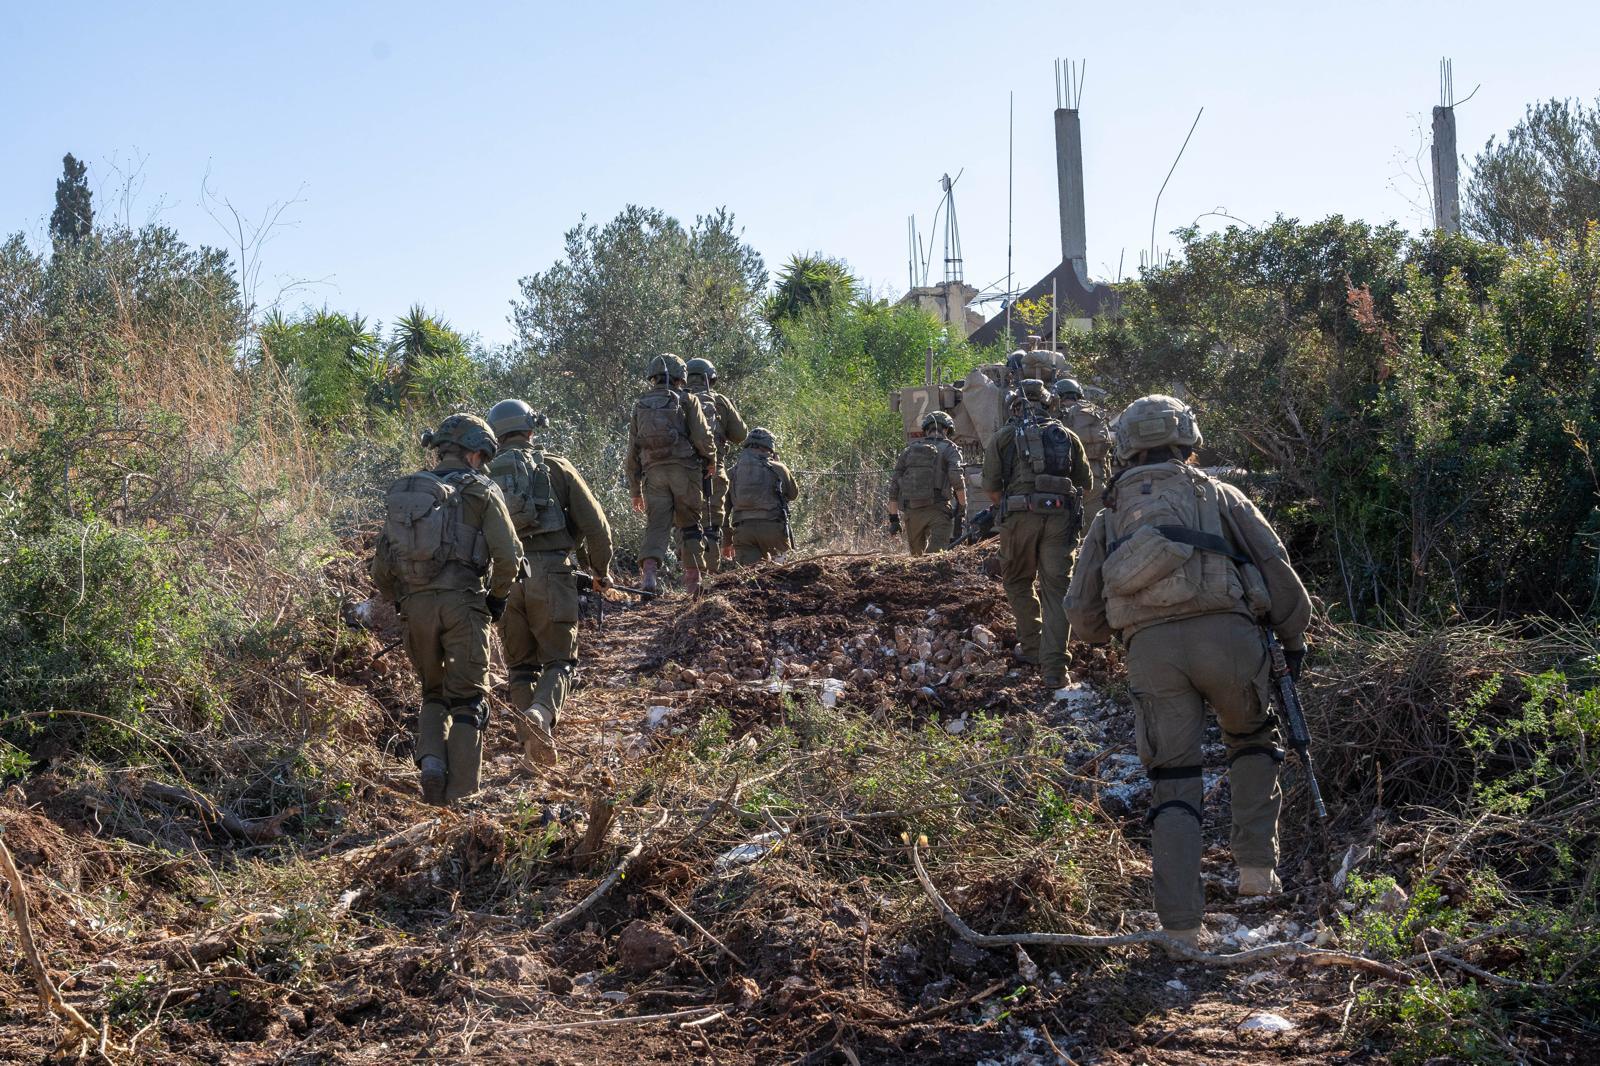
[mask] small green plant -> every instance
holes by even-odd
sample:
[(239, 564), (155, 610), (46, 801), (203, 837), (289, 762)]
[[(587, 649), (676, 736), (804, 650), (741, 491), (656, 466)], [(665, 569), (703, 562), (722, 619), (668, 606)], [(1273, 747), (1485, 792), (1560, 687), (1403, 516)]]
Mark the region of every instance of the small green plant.
[(1502, 1030), (1504, 1022), (1488, 1003), (1488, 998), (1477, 985), (1448, 986), (1431, 979), (1422, 979), (1401, 989), (1365, 990), (1357, 998), (1372, 1020), (1388, 1026), (1393, 1038), (1392, 1061), (1401, 1066), (1415, 1066), (1440, 1060), (1494, 1066), (1510, 1061), (1491, 1033)]

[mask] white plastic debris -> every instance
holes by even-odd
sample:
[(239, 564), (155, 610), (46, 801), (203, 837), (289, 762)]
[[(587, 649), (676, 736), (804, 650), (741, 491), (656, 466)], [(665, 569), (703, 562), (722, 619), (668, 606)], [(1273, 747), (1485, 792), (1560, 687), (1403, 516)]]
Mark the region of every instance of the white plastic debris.
[(961, 716), (944, 723), (944, 728), (946, 732), (952, 735), (958, 735), (964, 732), (967, 727), (967, 719), (964, 711)]
[(673, 712), (673, 708), (658, 705), (648, 707), (645, 724), (648, 729), (658, 729)]
[(778, 832), (769, 832), (758, 835), (718, 856), (714, 863), (714, 869), (723, 870), (738, 865), (753, 863), (773, 851), (782, 841), (785, 834)]
[(363, 888), (355, 888), (346, 891), (340, 895), (339, 899), (332, 910), (335, 915), (345, 914), (358, 901), (365, 891)]
[(1270, 971), (1257, 971), (1244, 978), (1242, 983), (1245, 987), (1249, 988), (1270, 980), (1273, 975)]
[(1039, 968), (1019, 943), (1015, 948), (1018, 975), (1023, 982), (1031, 984), (1038, 982), (1040, 975)]
[(627, 1001), (628, 997), (628, 993), (620, 990), (611, 990), (600, 993), (600, 998), (611, 1002), (620, 1004)]
[(1242, 1030), (1253, 1030), (1274, 1033), (1288, 1032), (1296, 1028), (1292, 1022), (1275, 1013), (1263, 1012), (1251, 1016), (1238, 1027)]
[(1173, 979), (1166, 982), (1165, 985), (1168, 989), (1179, 992), (1183, 992), (1188, 990), (1186, 985), (1181, 980)]
[(823, 681), (820, 696), (820, 701), (824, 707), (833, 708), (837, 706), (839, 697), (845, 688), (845, 682), (831, 678)]

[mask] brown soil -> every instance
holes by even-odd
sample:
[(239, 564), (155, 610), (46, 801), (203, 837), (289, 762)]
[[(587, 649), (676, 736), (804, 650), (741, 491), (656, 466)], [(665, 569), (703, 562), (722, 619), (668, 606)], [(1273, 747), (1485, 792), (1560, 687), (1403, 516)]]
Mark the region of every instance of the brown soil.
[[(717, 859), (764, 830), (748, 813), (723, 811), (669, 774), (688, 730), (715, 708), (733, 712), (732, 743), (763, 738), (791, 704), (833, 678), (840, 703), (878, 712), (887, 730), (990, 713), (1014, 730), (1050, 722), (1072, 727), (1082, 739), (1063, 767), (1085, 793), (1138, 784), (1126, 769), (1131, 735), (1123, 709), (1056, 703), (1011, 656), (1009, 610), (974, 549), (917, 562), (882, 556), (822, 557), (717, 577), (698, 604), (677, 597), (643, 608), (611, 604), (603, 631), (586, 626), (584, 679), (558, 730), (564, 765), (544, 781), (522, 775), (505, 716), (490, 729), (482, 794), (443, 816), (417, 802), (405, 733), (414, 688), (401, 651), (379, 657), (396, 624), (381, 610), (367, 647), (320, 665), (321, 681), (350, 688), (353, 718), (339, 734), (364, 740), (332, 765), (347, 778), (330, 800), (284, 821), (285, 837), (262, 845), (231, 838), (182, 805), (158, 804), (123, 776), (40, 774), (0, 800), (0, 824), (27, 882), (38, 937), (67, 998), (94, 1019), (107, 1018), (115, 1046), (137, 1037), (135, 1059), (179, 1063), (466, 1061), (551, 1063), (1141, 1063), (1370, 1061), (1337, 1050), (1348, 976), (1328, 971), (1213, 971), (1141, 953), (1033, 952), (1037, 976), (1013, 953), (978, 950), (954, 938), (916, 890), (900, 855), (860, 827), (793, 823), (790, 839), (755, 862), (718, 869)], [(1000, 858), (950, 890), (953, 903), (981, 929), (1001, 931), (1027, 921), (1029, 901), (1064, 897), (1055, 860)], [(8, 946), (0, 951), (0, 1060), (37, 1063), (78, 1056), (78, 1042), (56, 1053), (61, 1027), (41, 1013), (26, 968)], [(1289, 897), (1278, 911), (1231, 901), (1219, 889), (1226, 855), (1215, 848), (1206, 861), (1223, 924), (1315, 919), (1313, 897)], [(642, 855), (598, 902), (557, 930), (543, 925), (587, 896), (641, 838)], [(1102, 651), (1073, 647), (1074, 676), (1114, 690), (1121, 665)], [(864, 849), (857, 880), (819, 876), (820, 847)], [(1130, 900), (1148, 898), (1148, 868), (1120, 843), (1113, 859)], [(583, 842), (602, 796), (616, 801), (614, 821), (587, 862)], [(1239, 1028), (1264, 1009), (1294, 1021), (1295, 1031), (1277, 1036)], [(670, 706), (679, 736), (643, 724), (655, 704)], [(1140, 819), (1104, 808), (1135, 839)], [(702, 1013), (658, 1022), (627, 1019), (699, 1009)], [(257, 817), (282, 800), (258, 788)], [(1119, 919), (1134, 928), (1153, 919), (1132, 911)]]

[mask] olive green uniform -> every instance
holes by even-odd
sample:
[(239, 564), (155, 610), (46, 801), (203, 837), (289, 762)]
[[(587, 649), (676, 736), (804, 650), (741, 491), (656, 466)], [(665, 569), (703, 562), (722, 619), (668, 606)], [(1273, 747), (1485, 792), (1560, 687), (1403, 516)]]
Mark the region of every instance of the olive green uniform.
[[(685, 392), (660, 386), (640, 395), (631, 420), (624, 468), (632, 495), (645, 499), (647, 522), (639, 559), (660, 561), (664, 559), (675, 527), (683, 538), (683, 565), (686, 570), (703, 570), (705, 561), (701, 525), (705, 502), (702, 479), (707, 468), (715, 461), (716, 450), (699, 401)], [(665, 406), (675, 398), (675, 438), (669, 443), (648, 444), (641, 433), (641, 413), (650, 403)]]
[(914, 448), (926, 445), (912, 444), (897, 459), (890, 481), (889, 494), (895, 501), (902, 519), (908, 551), (913, 557), (925, 554), (931, 548), (936, 551), (945, 550), (956, 532), (953, 528), (954, 488), (962, 483), (962, 457), (958, 446), (945, 438), (923, 438), (934, 442), (940, 453), (942, 495), (923, 499), (914, 499), (904, 495), (904, 480)]
[(729, 397), (708, 388), (692, 389), (690, 393), (699, 399), (716, 447), (716, 466), (710, 478), (711, 494), (707, 501), (702, 526), (707, 545), (706, 552), (708, 565), (713, 571), (720, 567), (720, 555), (716, 547), (721, 543), (731, 543), (731, 524), (727, 510), (728, 474), (727, 468), (732, 448), (744, 442), (749, 429)]
[[(1207, 703), (1216, 712), (1227, 749), (1232, 811), (1232, 852), (1238, 866), (1272, 869), (1277, 862), (1277, 824), (1281, 801), (1277, 768), (1283, 757), (1270, 700), (1270, 662), (1258, 619), (1272, 626), (1288, 649), (1303, 648), (1311, 603), (1275, 531), (1241, 491), (1175, 461), (1134, 467), (1118, 474), (1108, 494), (1108, 504), (1089, 529), (1068, 596), (1067, 611), (1077, 637), (1099, 644), (1116, 632), (1123, 643), (1135, 710), (1137, 751), (1152, 780), (1151, 828), (1155, 905), (1164, 929), (1196, 930), (1203, 916), (1201, 811), (1203, 806), (1202, 747)], [(1179, 575), (1193, 593), (1187, 600), (1167, 595), (1149, 597), (1150, 606), (1110, 595), (1103, 572), (1112, 547), (1131, 546), (1143, 492), (1155, 478), (1170, 476), (1176, 468), (1192, 481), (1198, 529), (1230, 554), (1197, 547)]]
[(457, 561), (447, 562), (435, 578), (419, 588), (408, 588), (391, 557), (385, 537), (380, 537), (370, 573), (379, 592), (397, 603), (406, 627), (404, 644), (420, 678), (423, 697), (416, 733), (415, 757), (419, 764), (424, 757), (436, 756), (446, 763), (448, 778), (446, 801), (452, 801), (477, 790), (482, 756), (482, 731), (488, 719), (489, 616), (484, 594), (506, 599), (512, 589), (521, 564), (519, 546), (501, 491), (488, 478), (474, 472), (459, 458), (444, 458), (432, 473), (449, 478), (460, 487), (463, 524), (480, 538), (489, 565), (481, 570)]
[(511, 500), (516, 491), (514, 476), (518, 455), (543, 467), (548, 477), (549, 499), (558, 513), (542, 523), (523, 523), (521, 542), (527, 562), (525, 578), (514, 591), (500, 625), (512, 705), (521, 712), (516, 721), (519, 739), (527, 746), (527, 712), (538, 713), (552, 728), (574, 682), (578, 660), (579, 593), (573, 580), (575, 550), (581, 545), (592, 573), (603, 578), (608, 573), (612, 552), (611, 530), (603, 509), (582, 476), (566, 458), (546, 453), (525, 437), (505, 442), (487, 470)]
[[(1058, 684), (1066, 675), (1068, 630), (1063, 604), (1072, 568), (1077, 536), (1078, 506), (1063, 493), (1038, 492), (1037, 473), (1030, 462), (1019, 457), (1018, 434), (1027, 432), (1021, 422), (1013, 421), (998, 429), (986, 444), (981, 480), (984, 491), (1000, 496), (1003, 513), (1000, 526), (1001, 573), (1006, 595), (1015, 617), (1018, 641), (1025, 657), (1038, 661), (1045, 681)], [(1091, 483), (1091, 474), (1080, 441), (1066, 429), (1069, 448), (1065, 475), (1081, 494)], [(1044, 509), (1056, 503), (1060, 509)]]
[(778, 498), (791, 502), (798, 498), (798, 487), (789, 469), (779, 461), (747, 446), (730, 470), (730, 514), (736, 563), (743, 566), (777, 556), (790, 549), (785, 531), (784, 509)]
[(1057, 417), (1078, 436), (1084, 447), (1086, 457), (1093, 479), (1091, 486), (1084, 496), (1082, 529), (1080, 533), (1080, 542), (1103, 505), (1102, 497), (1110, 475), (1111, 438), (1108, 413), (1097, 405), (1086, 400), (1081, 399), (1068, 403), (1064, 402), (1058, 409)]

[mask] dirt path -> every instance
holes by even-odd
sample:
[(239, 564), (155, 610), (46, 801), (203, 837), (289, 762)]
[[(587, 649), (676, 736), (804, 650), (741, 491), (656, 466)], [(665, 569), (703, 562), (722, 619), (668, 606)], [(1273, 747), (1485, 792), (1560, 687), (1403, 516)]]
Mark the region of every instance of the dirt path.
[[(955, 941), (917, 889), (897, 840), (901, 831), (930, 833), (935, 877), (972, 924), (997, 933), (1045, 922), (1083, 932), (1148, 927), (1148, 868), (1141, 847), (1142, 786), (1113, 658), (1076, 648), (1075, 673), (1098, 682), (1056, 701), (1009, 663), (1004, 603), (971, 554), (911, 566), (902, 560), (841, 556), (717, 579), (705, 600), (611, 609), (601, 630), (585, 621), (583, 678), (557, 731), (564, 762), (546, 778), (525, 775), (505, 721), (492, 727), (482, 794), (443, 817), (415, 801), (405, 748), (407, 679), (391, 665), (365, 659), (340, 669), (370, 697), (371, 754), (353, 774), (349, 808), (325, 821), (291, 821), (289, 838), (265, 848), (209, 843), (165, 870), (92, 871), (96, 852), (133, 836), (94, 822), (111, 789), (31, 786), (5, 799), (6, 836), (31, 874), (41, 925), (70, 998), (128, 1035), (146, 1025), (141, 1053), (174, 1062), (387, 1062), (398, 1058), (561, 1063), (709, 1062), (1136, 1063), (1335, 1061), (1349, 978), (1330, 971), (1210, 970), (1137, 951), (1100, 955), (1040, 950), (1031, 959)], [(1212, 804), (1206, 874), (1215, 930), (1242, 945), (1308, 933), (1319, 894), (1308, 889), (1274, 905), (1230, 898), (1224, 827), (1216, 823), (1227, 788), (1207, 770)], [(37, 1061), (55, 1029), (38, 1018), (22, 971), (9, 957), (0, 981), (0, 1055)], [(113, 884), (143, 886), (131, 913), (103, 896)], [(603, 839), (589, 833), (605, 799), (614, 809)], [(609, 877), (639, 844), (623, 877)], [(832, 687), (838, 709), (817, 702)]]

